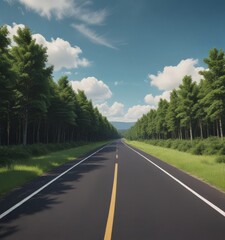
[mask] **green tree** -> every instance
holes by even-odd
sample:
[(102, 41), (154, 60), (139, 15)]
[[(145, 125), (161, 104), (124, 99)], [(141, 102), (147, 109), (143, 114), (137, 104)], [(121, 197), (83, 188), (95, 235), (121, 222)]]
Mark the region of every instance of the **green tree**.
[(202, 71), (201, 70), (200, 74), (203, 75), (206, 82), (207, 93), (206, 94), (202, 99), (206, 107), (206, 111), (207, 117), (211, 119), (211, 121), (216, 121), (217, 128), (217, 132), (220, 132), (220, 137), (223, 138), (223, 134), (222, 117), (224, 116), (225, 106), (225, 58), (224, 53), (222, 50), (218, 51), (218, 50), (214, 48), (215, 49), (211, 49), (209, 53), (209, 57), (204, 59), (204, 61), (208, 66), (208, 70)]
[[(7, 144), (11, 143), (10, 142), (10, 116), (12, 113), (12, 111), (15, 93), (14, 94), (15, 80), (15, 75), (12, 69), (12, 63), (10, 54), (9, 50), (10, 40), (8, 37), (8, 32), (7, 28), (4, 26), (0, 28), (0, 57), (1, 55), (0, 64), (0, 117), (2, 123), (2, 121), (6, 120), (7, 138)], [(2, 139), (1, 135), (1, 124), (0, 122), (0, 144)]]
[(70, 85), (67, 76), (62, 76), (59, 80), (57, 84), (53, 82), (51, 83), (52, 91), (50, 101), (50, 106), (48, 110), (48, 117), (50, 125), (54, 126), (54, 131), (52, 128), (53, 141), (58, 143), (67, 141), (71, 141), (74, 137), (74, 131), (77, 124), (76, 119), (77, 121), (77, 117), (76, 110), (77, 112), (76, 98), (75, 94)]
[(166, 138), (167, 131), (167, 127), (165, 119), (166, 113), (167, 115), (167, 110), (169, 105), (168, 101), (164, 99), (160, 99), (158, 106), (156, 120), (156, 130), (158, 134), (158, 137), (161, 138), (161, 137)]
[(85, 91), (82, 91), (78, 90), (78, 94), (77, 92), (76, 96), (78, 104), (78, 112), (77, 110), (78, 116), (78, 124), (79, 130), (78, 128), (79, 134), (79, 138), (81, 138), (85, 140), (88, 140), (88, 138), (91, 126), (91, 117), (90, 108), (90, 104), (84, 92)]
[(196, 104), (197, 100), (197, 90), (196, 83), (192, 82), (192, 78), (189, 76), (185, 76), (183, 79), (182, 83), (179, 87), (178, 92), (178, 98), (179, 104), (177, 110), (177, 117), (180, 118), (180, 122), (181, 126), (190, 128), (189, 129), (190, 139), (193, 140), (193, 130), (192, 125), (195, 118), (195, 114), (196, 114), (194, 106)]
[(178, 128), (179, 130), (179, 119), (177, 117), (177, 109), (179, 104), (177, 91), (175, 90), (173, 90), (170, 95), (170, 100), (166, 116), (165, 118), (168, 131), (171, 133), (172, 133), (172, 137), (175, 138), (179, 135)]
[(146, 129), (148, 136), (148, 138), (154, 138), (158, 137), (156, 135), (156, 121), (157, 111), (155, 109), (151, 109), (147, 114), (147, 129)]
[(16, 46), (12, 47), (13, 65), (14, 70), (17, 74), (16, 84), (17, 92), (17, 103), (20, 110), (22, 116), (23, 126), (23, 144), (26, 145), (27, 143), (27, 139), (28, 123), (31, 112), (37, 112), (41, 115), (45, 115), (47, 112), (47, 105), (48, 103), (47, 99), (49, 82), (48, 80), (51, 75), (52, 71), (52, 67), (46, 67), (47, 59), (46, 48), (40, 45), (36, 44), (35, 40), (32, 37), (30, 30), (27, 28), (23, 29), (19, 28), (16, 35), (14, 37), (14, 41), (16, 42)]

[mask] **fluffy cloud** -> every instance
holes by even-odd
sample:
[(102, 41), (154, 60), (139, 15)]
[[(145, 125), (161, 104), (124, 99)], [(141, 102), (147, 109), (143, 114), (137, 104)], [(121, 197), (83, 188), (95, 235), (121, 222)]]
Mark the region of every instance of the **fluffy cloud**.
[[(82, 50), (77, 46), (71, 46), (69, 42), (62, 39), (61, 38), (51, 39), (51, 41), (47, 41), (41, 34), (35, 34), (31, 36), (35, 39), (38, 44), (42, 44), (43, 46), (47, 48), (48, 60), (49, 65), (53, 65), (55, 70), (57, 71), (63, 68), (70, 69), (81, 67), (85, 67), (91, 64), (89, 62), (86, 58), (80, 58), (80, 54), (82, 54)], [(18, 24), (14, 23), (12, 27), (8, 25), (7, 24), (7, 28), (9, 32), (9, 36), (13, 41), (13, 35), (16, 35), (17, 33), (18, 28), (22, 28), (26, 27), (22, 24)], [(12, 44), (15, 45), (15, 44), (12, 40)]]
[(160, 99), (164, 99), (168, 101), (170, 100), (170, 95), (171, 91), (165, 91), (160, 95), (154, 96), (151, 94), (146, 95), (144, 99), (146, 103), (152, 105), (157, 106), (160, 100)]
[(20, 3), (26, 7), (26, 8), (36, 12), (37, 13), (41, 16), (46, 17), (49, 19), (54, 16), (58, 19), (61, 19), (67, 17), (72, 17), (84, 22), (84, 23), (91, 24), (101, 24), (104, 22), (105, 18), (107, 15), (107, 13), (105, 9), (97, 11), (90, 9), (91, 1), (88, 1), (81, 3), (80, 0), (56, 0), (58, 1), (48, 0), (5, 0), (10, 4), (14, 1), (16, 1)]
[(109, 98), (111, 98), (112, 94), (112, 93), (109, 88), (103, 81), (99, 80), (94, 77), (87, 77), (89, 78), (85, 78), (80, 81), (71, 81), (72, 89), (73, 87), (74, 91), (83, 90), (89, 99), (93, 100), (94, 102), (103, 101)]
[(140, 118), (145, 114), (149, 112), (151, 109), (155, 109), (154, 108), (153, 106), (145, 105), (136, 105), (131, 107), (130, 107), (125, 115), (124, 120), (128, 122), (134, 122), (138, 120)]
[(124, 106), (123, 104), (118, 102), (114, 102), (112, 106), (109, 106), (106, 102), (104, 103), (95, 105), (99, 110), (102, 114), (102, 115), (107, 117), (110, 121), (116, 121), (124, 116)]
[(201, 75), (199, 75), (199, 71), (201, 71), (205, 69), (202, 67), (196, 67), (197, 63), (198, 65), (198, 60), (194, 59), (185, 59), (187, 60), (183, 60), (176, 66), (168, 66), (164, 67), (163, 72), (158, 72), (158, 74), (156, 75), (149, 75), (149, 78), (151, 82), (151, 85), (156, 86), (158, 89), (163, 90), (171, 90), (178, 87), (181, 83), (184, 76), (188, 75), (192, 76), (193, 81), (199, 82), (201, 78)]
[(88, 60), (84, 58), (80, 58), (80, 54), (82, 54), (82, 50), (77, 46), (71, 46), (69, 42), (62, 39), (61, 38), (51, 39), (51, 41), (47, 41), (41, 34), (34, 34), (33, 37), (36, 41), (38, 44), (42, 44), (45, 47), (47, 47), (48, 60), (49, 64), (54, 65), (55, 70), (57, 71), (63, 68), (70, 69), (81, 67), (85, 67), (89, 65), (90, 64)]
[(122, 103), (115, 102), (110, 106), (105, 102), (106, 103), (94, 105), (99, 109), (99, 110), (102, 114), (102, 115), (107, 117), (110, 121), (132, 122), (136, 122), (139, 118), (141, 118), (143, 114), (145, 114), (151, 110), (149, 109), (154, 109), (154, 107), (153, 106), (145, 105), (137, 105), (130, 107), (126, 112)]

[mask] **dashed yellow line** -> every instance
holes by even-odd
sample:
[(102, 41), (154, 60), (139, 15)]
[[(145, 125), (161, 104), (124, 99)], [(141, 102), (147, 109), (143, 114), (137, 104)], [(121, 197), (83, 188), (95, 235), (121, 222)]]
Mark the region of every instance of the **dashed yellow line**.
[(115, 206), (116, 200), (117, 182), (118, 169), (118, 165), (116, 162), (115, 167), (114, 174), (114, 178), (112, 192), (110, 205), (108, 217), (107, 222), (105, 233), (104, 240), (111, 240), (112, 234), (113, 224), (114, 218)]

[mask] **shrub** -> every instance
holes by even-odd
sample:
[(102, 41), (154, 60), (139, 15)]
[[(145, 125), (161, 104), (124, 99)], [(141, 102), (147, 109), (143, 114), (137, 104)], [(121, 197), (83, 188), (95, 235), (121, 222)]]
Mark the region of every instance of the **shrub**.
[(173, 140), (171, 144), (171, 148), (176, 149), (177, 149), (179, 145), (179, 141), (181, 140)]
[(46, 154), (49, 152), (48, 147), (48, 145), (40, 144), (35, 144), (33, 145), (29, 145), (25, 147), (29, 153), (33, 156), (38, 156)]
[(30, 155), (28, 151), (22, 146), (11, 146), (9, 147), (5, 146), (0, 148), (0, 158), (13, 159), (21, 159), (30, 157)]
[(9, 146), (11, 147), (6, 146), (2, 146), (1, 148), (0, 146), (0, 165), (3, 166), (9, 166), (14, 162), (19, 159), (22, 160), (22, 159), (24, 160), (28, 159), (31, 155), (23, 146)]
[(168, 148), (170, 148), (172, 144), (172, 140), (171, 139), (167, 139), (169, 140), (166, 140), (164, 146)]
[(185, 140), (181, 141), (178, 147), (178, 150), (181, 151), (185, 152), (189, 151), (192, 147), (192, 145), (191, 141), (183, 141)]
[(55, 144), (37, 144), (22, 146), (24, 145), (12, 146), (0, 146), (0, 166), (5, 166), (9, 167), (14, 163), (17, 161), (26, 160), (32, 156), (38, 156), (47, 154), (47, 153), (75, 147), (80, 145), (84, 145), (84, 142), (71, 142), (73, 143)]
[(219, 154), (219, 152), (222, 147), (222, 142), (217, 141), (219, 140), (211, 141), (212, 140), (208, 141), (206, 140), (207, 147), (206, 148), (204, 151), (205, 156), (206, 155), (210, 155)]
[(192, 146), (191, 152), (192, 154), (197, 155), (203, 155), (204, 152), (206, 148), (206, 144), (205, 146), (204, 142), (201, 142), (197, 143), (193, 148)]
[(222, 142), (218, 137), (211, 137), (207, 139), (195, 139), (192, 141), (188, 140), (172, 139), (163, 140), (153, 139), (143, 140), (147, 143), (155, 146), (159, 146), (169, 148), (176, 149), (183, 152), (189, 152), (196, 155), (225, 155), (225, 138)]
[(216, 163), (225, 163), (225, 156), (220, 156), (215, 159)]
[(220, 150), (219, 151), (219, 155), (225, 155), (225, 147), (224, 142)]

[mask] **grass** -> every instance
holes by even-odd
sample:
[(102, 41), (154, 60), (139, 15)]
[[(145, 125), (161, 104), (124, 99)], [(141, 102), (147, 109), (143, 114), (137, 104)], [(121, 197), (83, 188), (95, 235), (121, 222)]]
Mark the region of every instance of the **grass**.
[(206, 139), (201, 139), (199, 138), (192, 141), (191, 140), (169, 139), (165, 140), (161, 139), (152, 139), (142, 140), (142, 141), (151, 145), (169, 148), (179, 150), (179, 151), (191, 153), (195, 155), (224, 155), (225, 153), (225, 140), (221, 140), (220, 138), (216, 137), (210, 137)]
[(192, 175), (197, 177), (223, 191), (225, 191), (225, 164), (217, 163), (214, 159), (218, 156), (212, 155), (208, 156), (200, 155), (195, 155), (188, 153), (162, 147), (150, 145), (151, 144), (137, 141), (130, 141), (126, 140), (126, 144), (127, 143), (137, 148), (170, 164)]
[(85, 154), (109, 142), (94, 142), (96, 143), (91, 143), (81, 146), (65, 150), (50, 153), (46, 155), (33, 157), (23, 160), (17, 161), (9, 167), (0, 167), (0, 196), (6, 193), (15, 188), (20, 186), (38, 176), (40, 176), (54, 168)]

